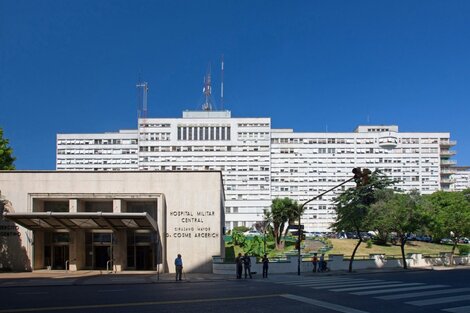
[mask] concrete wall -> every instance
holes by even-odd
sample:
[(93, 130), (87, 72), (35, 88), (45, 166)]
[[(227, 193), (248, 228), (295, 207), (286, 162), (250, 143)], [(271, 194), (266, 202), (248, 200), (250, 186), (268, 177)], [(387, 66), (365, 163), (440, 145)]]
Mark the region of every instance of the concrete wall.
[[(163, 269), (173, 272), (176, 255), (181, 252), (184, 262), (184, 270), (188, 272), (210, 272), (212, 268), (212, 255), (223, 255), (223, 245), (222, 230), (224, 219), (223, 205), (224, 201), (223, 185), (221, 173), (217, 171), (197, 172), (69, 172), (43, 171), (0, 171), (0, 190), (2, 195), (11, 202), (15, 212), (32, 212), (34, 197), (59, 196), (70, 199), (105, 195), (113, 199), (122, 199), (131, 194), (136, 197), (152, 194), (159, 194), (157, 220), (162, 241), (163, 263)], [(20, 227), (20, 240), (30, 263), (33, 257), (31, 240), (26, 239), (32, 237), (32, 232)], [(80, 203), (71, 200), (71, 207), (80, 212)], [(186, 232), (179, 229), (191, 229)]]
[[(420, 254), (409, 254), (407, 257), (407, 264), (409, 268), (425, 268), (435, 266), (464, 265), (470, 265), (470, 256), (454, 256), (452, 259), (449, 254), (442, 253), (439, 257), (427, 258)], [(402, 259), (387, 259), (385, 255), (370, 255), (369, 259), (358, 259), (353, 261), (353, 270), (389, 268), (402, 268)], [(284, 273), (296, 273), (298, 269), (298, 256), (288, 257), (287, 261), (277, 262), (271, 262), (269, 265), (269, 273), (279, 274)], [(344, 259), (344, 255), (329, 255), (329, 259), (327, 259), (328, 268), (332, 271), (345, 271), (349, 269), (349, 259)], [(231, 274), (235, 275), (235, 263), (224, 263), (222, 257), (213, 257), (213, 274)], [(251, 257), (252, 271), (262, 274), (262, 263), (256, 263), (256, 258)], [(302, 261), (301, 264), (301, 272), (312, 272), (313, 266), (311, 262)]]

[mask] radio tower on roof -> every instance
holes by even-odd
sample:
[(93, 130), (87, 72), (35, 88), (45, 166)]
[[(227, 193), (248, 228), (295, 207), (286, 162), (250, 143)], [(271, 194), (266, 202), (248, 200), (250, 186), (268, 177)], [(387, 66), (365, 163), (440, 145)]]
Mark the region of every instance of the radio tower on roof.
[(204, 104), (202, 106), (202, 110), (207, 111), (212, 111), (212, 106), (211, 87), (211, 65), (209, 64), (208, 70), (206, 75), (204, 78), (204, 86), (203, 91), (205, 98)]
[(138, 93), (138, 117), (141, 118), (147, 118), (147, 101), (148, 87), (148, 83), (146, 82), (141, 82), (139, 81), (136, 85)]

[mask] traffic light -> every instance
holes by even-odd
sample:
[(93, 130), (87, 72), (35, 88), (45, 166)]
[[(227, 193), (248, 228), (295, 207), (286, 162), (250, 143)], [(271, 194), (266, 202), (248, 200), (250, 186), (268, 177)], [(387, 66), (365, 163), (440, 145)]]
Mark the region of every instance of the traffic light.
[(354, 176), (354, 180), (356, 183), (357, 187), (366, 185), (369, 183), (369, 179), (371, 172), (369, 169), (365, 168), (361, 170), (360, 166), (356, 168), (353, 168), (352, 173), (353, 171)]
[(360, 186), (362, 178), (362, 171), (360, 167), (356, 167), (358, 168), (353, 168), (352, 173), (353, 171), (354, 177), (354, 181), (355, 181), (357, 186)]
[(363, 185), (367, 185), (369, 182), (369, 176), (371, 173), (371, 171), (369, 169), (365, 168), (364, 170), (363, 168), (362, 175), (362, 181)]

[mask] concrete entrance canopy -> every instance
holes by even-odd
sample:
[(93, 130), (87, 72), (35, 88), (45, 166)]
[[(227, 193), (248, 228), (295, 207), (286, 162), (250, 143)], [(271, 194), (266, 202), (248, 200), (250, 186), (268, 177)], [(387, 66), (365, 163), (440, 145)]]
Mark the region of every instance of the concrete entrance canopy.
[(125, 229), (146, 229), (158, 231), (158, 226), (154, 219), (147, 213), (114, 213), (92, 212), (71, 213), (53, 212), (35, 212), (33, 213), (4, 213), (5, 217), (30, 230), (45, 230), (49, 231), (60, 230), (85, 229), (85, 230), (100, 229), (120, 230)]
[(224, 256), (223, 230), (225, 209), (224, 204), (225, 198), (221, 171), (95, 171), (91, 172), (73, 171), (0, 171), (0, 191), (4, 204), (0, 209), (0, 238), (7, 248), (0, 253), (0, 268), (7, 267), (13, 271), (50, 268), (60, 270), (68, 267), (70, 271), (85, 269), (107, 269), (110, 264), (115, 271), (126, 270), (155, 270), (163, 272), (174, 272), (174, 259), (179, 253), (183, 256), (185, 272), (212, 272), (212, 255)]

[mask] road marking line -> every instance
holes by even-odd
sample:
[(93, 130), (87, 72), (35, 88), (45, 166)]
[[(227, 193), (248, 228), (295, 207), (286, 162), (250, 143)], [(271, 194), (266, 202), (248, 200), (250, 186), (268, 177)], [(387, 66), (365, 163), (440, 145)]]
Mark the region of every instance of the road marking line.
[(348, 291), (365, 290), (370, 289), (385, 288), (402, 287), (406, 286), (410, 286), (425, 285), (422, 283), (404, 283), (406, 284), (400, 283), (392, 283), (394, 284), (385, 283), (387, 284), (370, 286), (358, 287), (342, 288), (336, 289), (332, 289), (329, 291), (339, 292)]
[(9, 312), (13, 313), (18, 312), (37, 312), (67, 310), (97, 309), (102, 308), (111, 308), (126, 307), (141, 306), (158, 305), (181, 304), (201, 303), (206, 302), (228, 301), (257, 299), (277, 297), (284, 295), (282, 294), (267, 294), (269, 295), (249, 296), (243, 297), (211, 298), (203, 299), (183, 300), (161, 301), (140, 302), (128, 303), (105, 304), (89, 305), (64, 306), (50, 307), (21, 308), (15, 309), (4, 309), (0, 310), (0, 313), (5, 313)]
[(406, 302), (406, 304), (409, 304), (419, 306), (431, 305), (436, 304), (447, 303), (451, 302), (458, 301), (470, 300), (470, 295), (461, 295), (459, 296), (447, 297), (430, 299), (426, 300), (421, 300)]
[(328, 278), (321, 279), (323, 278), (317, 278), (301, 279), (285, 281), (276, 281), (276, 283), (286, 284), (303, 282), (314, 281), (320, 282), (333, 281), (342, 281), (355, 280), (357, 279), (349, 278), (332, 278), (328, 277)]
[(312, 299), (304, 297), (294, 295), (290, 294), (284, 294), (286, 295), (281, 295), (281, 297), (302, 302), (316, 306), (317, 306), (344, 313), (368, 313), (368, 312), (360, 310), (331, 303)]
[(401, 288), (397, 288), (382, 290), (365, 291), (352, 293), (352, 294), (357, 295), (371, 295), (385, 293), (389, 293), (407, 291), (420, 290), (425, 289), (429, 289), (447, 287), (449, 287), (445, 285), (424, 285), (426, 286), (407, 287)]
[(364, 286), (375, 285), (387, 283), (401, 283), (398, 281), (391, 281), (375, 280), (371, 280), (369, 281), (365, 281), (353, 283), (351, 282), (345, 283), (331, 284), (320, 286), (311, 287), (314, 289), (325, 289), (332, 288), (349, 287), (353, 287), (358, 286), (356, 287)]
[(458, 288), (456, 289), (449, 289), (430, 291), (421, 292), (409, 293), (394, 295), (375, 297), (378, 299), (387, 300), (402, 299), (418, 297), (424, 296), (437, 295), (443, 294), (456, 293), (470, 291), (470, 288)]
[(470, 306), (461, 306), (463, 307), (459, 307), (444, 309), (441, 310), (454, 313), (466, 313), (470, 312)]
[(281, 284), (290, 285), (294, 285), (311, 283), (322, 284), (330, 284), (344, 282), (352, 282), (352, 280), (348, 279), (342, 279), (340, 280), (323, 281), (313, 280), (306, 280), (294, 282), (285, 283), (281, 283)]
[(16, 294), (21, 295), (36, 295), (43, 294), (47, 294), (50, 292), (19, 292)]
[(116, 292), (125, 291), (125, 289), (113, 289), (109, 290), (98, 290), (98, 292)]

